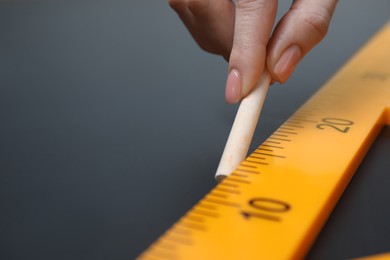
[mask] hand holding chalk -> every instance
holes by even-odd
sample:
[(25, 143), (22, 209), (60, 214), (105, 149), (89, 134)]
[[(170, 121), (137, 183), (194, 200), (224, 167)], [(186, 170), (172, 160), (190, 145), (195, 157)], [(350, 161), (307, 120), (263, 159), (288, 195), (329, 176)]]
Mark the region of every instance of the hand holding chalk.
[(230, 133), (219, 165), (216, 174), (216, 179), (219, 181), (232, 173), (245, 158), (248, 152), (249, 148), (265, 99), (271, 80), (269, 73), (265, 70), (262, 75), (260, 80), (252, 92), (247, 97), (242, 100), (237, 113)]
[(263, 69), (267, 68), (274, 81), (286, 82), (297, 65), (308, 52), (323, 39), (326, 34), (338, 0), (306, 0), (294, 1), (279, 21), (277, 21), (278, 0), (235, 1), (223, 0), (168, 0), (170, 6), (177, 12), (191, 34), (201, 48), (209, 52), (223, 56), (229, 63), (229, 74), (226, 86), (226, 102), (231, 103), (236, 103), (249, 94), (259, 80)]

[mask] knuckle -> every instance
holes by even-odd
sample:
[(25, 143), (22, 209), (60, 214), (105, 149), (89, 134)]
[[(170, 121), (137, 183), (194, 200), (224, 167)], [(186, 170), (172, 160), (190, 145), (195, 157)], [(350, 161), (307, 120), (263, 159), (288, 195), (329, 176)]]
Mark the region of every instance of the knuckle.
[(193, 12), (198, 12), (203, 10), (208, 7), (209, 3), (210, 3), (209, 0), (187, 0), (187, 5), (188, 9), (192, 11)]
[(330, 21), (330, 15), (325, 15), (318, 13), (307, 13), (304, 18), (304, 23), (315, 32), (318, 36), (320, 40), (324, 38), (327, 33), (329, 27)]

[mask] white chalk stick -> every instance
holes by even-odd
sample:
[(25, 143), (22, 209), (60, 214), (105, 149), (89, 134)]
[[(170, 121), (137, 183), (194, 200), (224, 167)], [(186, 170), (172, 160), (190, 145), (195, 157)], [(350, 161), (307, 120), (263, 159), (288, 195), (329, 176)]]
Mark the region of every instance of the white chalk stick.
[(242, 100), (238, 110), (230, 133), (217, 170), (215, 178), (218, 182), (233, 172), (246, 157), (249, 149), (250, 145), (266, 96), (270, 83), (270, 76), (268, 72), (264, 71), (259, 82), (255, 88), (247, 97)]

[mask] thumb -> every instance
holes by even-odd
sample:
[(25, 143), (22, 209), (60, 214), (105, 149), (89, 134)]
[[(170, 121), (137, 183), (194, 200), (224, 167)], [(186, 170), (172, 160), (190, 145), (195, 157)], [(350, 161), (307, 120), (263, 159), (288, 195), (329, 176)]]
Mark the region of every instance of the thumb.
[(271, 74), (273, 79), (282, 83), (287, 80), (301, 59), (317, 44), (324, 38), (327, 32), (330, 22), (338, 0), (295, 0), (291, 8), (281, 20), (275, 29), (268, 46), (267, 61), (267, 66)]

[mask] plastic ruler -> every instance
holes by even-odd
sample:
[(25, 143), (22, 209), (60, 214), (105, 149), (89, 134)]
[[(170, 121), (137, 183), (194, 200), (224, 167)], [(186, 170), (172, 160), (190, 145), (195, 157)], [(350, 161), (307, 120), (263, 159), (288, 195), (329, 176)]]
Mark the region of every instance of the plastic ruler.
[(365, 45), (346, 65), (283, 124), (238, 167), (233, 173), (214, 188), (141, 255), (141, 259), (303, 259), (372, 143), (383, 126), (390, 123), (390, 24), (388, 24)]

